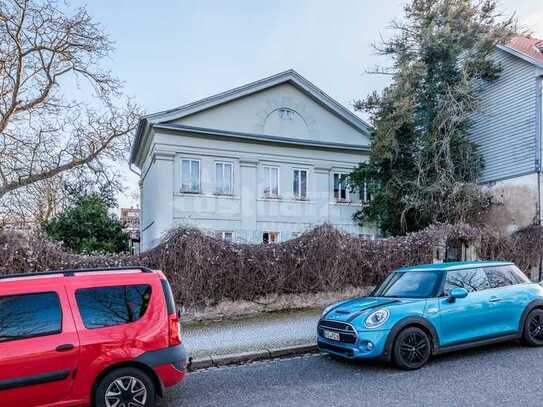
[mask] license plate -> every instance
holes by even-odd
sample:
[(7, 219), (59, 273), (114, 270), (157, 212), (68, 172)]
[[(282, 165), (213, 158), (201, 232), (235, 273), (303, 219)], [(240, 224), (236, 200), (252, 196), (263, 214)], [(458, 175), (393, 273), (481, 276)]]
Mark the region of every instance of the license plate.
[(338, 341), (340, 340), (340, 335), (339, 333), (326, 330), (323, 331), (323, 336), (328, 339)]

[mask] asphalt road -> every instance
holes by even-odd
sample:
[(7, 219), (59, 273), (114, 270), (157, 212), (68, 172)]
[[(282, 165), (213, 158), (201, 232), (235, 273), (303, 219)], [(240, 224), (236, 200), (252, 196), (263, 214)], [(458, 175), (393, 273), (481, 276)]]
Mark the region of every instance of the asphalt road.
[(541, 406), (543, 399), (543, 348), (529, 348), (513, 343), (510, 343), (435, 357), (426, 367), (414, 372), (403, 372), (381, 362), (341, 362), (326, 356), (314, 355), (205, 370), (190, 374), (183, 383), (169, 390), (167, 397), (160, 403), (160, 407), (200, 406), (317, 406), (321, 407), (390, 406)]

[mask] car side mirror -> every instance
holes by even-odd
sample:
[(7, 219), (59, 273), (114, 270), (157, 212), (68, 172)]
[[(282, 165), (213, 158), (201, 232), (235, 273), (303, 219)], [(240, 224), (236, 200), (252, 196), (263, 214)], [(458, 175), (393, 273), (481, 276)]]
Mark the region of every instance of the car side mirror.
[(464, 288), (457, 287), (457, 288), (450, 289), (448, 298), (449, 302), (455, 302), (457, 298), (458, 299), (464, 298), (468, 296), (468, 291)]

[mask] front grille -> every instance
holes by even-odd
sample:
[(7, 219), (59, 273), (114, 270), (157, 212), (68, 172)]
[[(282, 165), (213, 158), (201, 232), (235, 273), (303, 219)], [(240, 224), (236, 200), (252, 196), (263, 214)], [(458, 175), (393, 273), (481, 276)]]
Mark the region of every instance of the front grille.
[(338, 330), (347, 331), (353, 332), (351, 325), (344, 323), (336, 321), (330, 321), (326, 320), (320, 322), (319, 325), (328, 329), (334, 330)]
[(334, 321), (320, 321), (318, 327), (318, 332), (319, 336), (324, 337), (324, 329), (338, 333), (340, 338), (338, 342), (342, 342), (352, 344), (356, 343), (357, 338), (354, 330), (351, 325), (345, 323)]
[(353, 350), (344, 348), (326, 343), (322, 342), (318, 342), (318, 344), (319, 348), (326, 351), (327, 350), (343, 354), (347, 356), (353, 356)]

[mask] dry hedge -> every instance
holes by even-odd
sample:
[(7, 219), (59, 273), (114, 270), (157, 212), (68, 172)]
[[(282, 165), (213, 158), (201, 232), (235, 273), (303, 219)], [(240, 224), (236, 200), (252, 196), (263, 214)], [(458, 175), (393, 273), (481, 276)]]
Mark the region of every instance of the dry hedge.
[(253, 300), (262, 296), (277, 294), (298, 294), (340, 290), (350, 286), (361, 287), (376, 284), (392, 269), (405, 265), (431, 262), (437, 245), (441, 242), (457, 240), (479, 242), (481, 258), (506, 259), (514, 261), (526, 271), (537, 265), (539, 253), (543, 253), (542, 227), (530, 227), (507, 238), (489, 230), (463, 225), (436, 225), (419, 232), (400, 237), (378, 240), (366, 240), (343, 233), (329, 225), (322, 225), (295, 239), (272, 245), (235, 244), (208, 236), (195, 229), (180, 228), (170, 232), (159, 246), (138, 256), (77, 255), (65, 252), (60, 245), (49, 241), (8, 232), (0, 233), (0, 274), (70, 268), (139, 264), (163, 270), (171, 281), (178, 303), (186, 305), (215, 304), (224, 300)]

